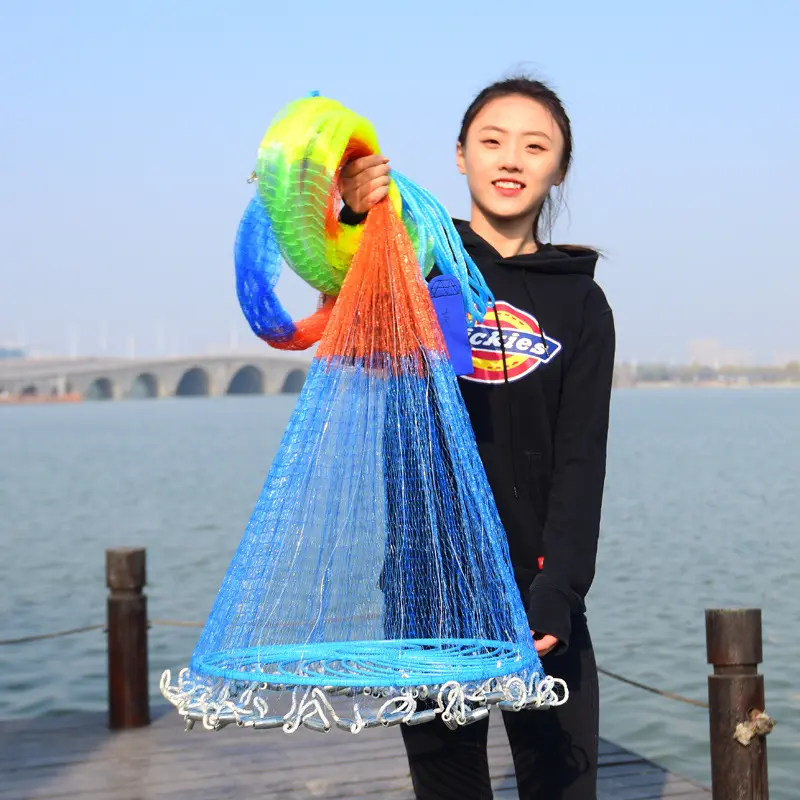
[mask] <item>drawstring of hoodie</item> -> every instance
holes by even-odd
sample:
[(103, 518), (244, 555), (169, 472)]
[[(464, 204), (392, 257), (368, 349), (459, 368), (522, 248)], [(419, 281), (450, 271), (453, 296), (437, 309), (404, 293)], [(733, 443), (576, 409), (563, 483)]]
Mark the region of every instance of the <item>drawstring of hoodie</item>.
[[(504, 380), (504, 389), (508, 419), (508, 429), (509, 451), (512, 455), (511, 462), (514, 498), (518, 498), (517, 466), (513, 455), (515, 442), (513, 412), (511, 398), (503, 330), (501, 326), (497, 309), (495, 304), (493, 311), (501, 349)], [(539, 337), (545, 352), (545, 358), (549, 360), (550, 354), (545, 332), (540, 319), (533, 294), (525, 281), (522, 281), (531, 303), (531, 310), (539, 325)]]
[(539, 337), (544, 348), (546, 358), (549, 359), (550, 355), (545, 332), (539, 315), (534, 296), (523, 277), (523, 284), (531, 304), (531, 309), (536, 320), (539, 326)]
[(504, 379), (504, 390), (507, 408), (508, 422), (508, 429), (509, 451), (511, 454), (511, 461), (513, 488), (514, 498), (518, 499), (517, 476), (516, 463), (514, 457), (514, 444), (513, 417), (507, 366), (506, 357), (506, 353), (503, 334), (496, 305), (492, 305), (501, 348)]

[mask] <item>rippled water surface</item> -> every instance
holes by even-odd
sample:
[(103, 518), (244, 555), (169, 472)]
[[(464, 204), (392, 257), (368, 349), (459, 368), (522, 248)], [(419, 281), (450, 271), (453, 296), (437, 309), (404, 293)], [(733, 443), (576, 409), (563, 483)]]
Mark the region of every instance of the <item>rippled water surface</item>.
[[(764, 612), (764, 666), (769, 711), (780, 723), (768, 740), (772, 797), (784, 800), (794, 796), (799, 777), (794, 762), (800, 759), (800, 687), (795, 677), (800, 647), (800, 391), (618, 391), (614, 397), (608, 480), (597, 579), (588, 600), (590, 622), (601, 667), (702, 700), (706, 694), (704, 609), (710, 607), (762, 607)], [(203, 621), (248, 519), (296, 399), (295, 396), (79, 404), (72, 406), (0, 407), (0, 639), (103, 622), (105, 610), (104, 548), (120, 545), (147, 546), (150, 616)], [(105, 640), (100, 632), (32, 644), (0, 646), (0, 719), (105, 707)], [(707, 713), (604, 678), (602, 682), (602, 734), (681, 773), (708, 782)], [(156, 627), (150, 632), (153, 686), (163, 668), (185, 665), (199, 631)]]

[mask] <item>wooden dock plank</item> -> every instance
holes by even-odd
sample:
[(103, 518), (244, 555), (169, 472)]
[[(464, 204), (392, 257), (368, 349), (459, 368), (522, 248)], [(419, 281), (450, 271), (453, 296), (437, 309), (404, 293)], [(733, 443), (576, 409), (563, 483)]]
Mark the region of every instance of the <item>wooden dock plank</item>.
[[(106, 715), (81, 715), (52, 719), (24, 720), (0, 723), (0, 793), (8, 800), (102, 800), (154, 800), (158, 798), (204, 800), (244, 797), (274, 797), (286, 800), (322, 798), (386, 798), (390, 800), (413, 800), (408, 769), (398, 729), (364, 731), (356, 737), (338, 731), (324, 736), (304, 729), (289, 737), (278, 732), (227, 730), (216, 733), (196, 730), (186, 734), (176, 713), (164, 707), (156, 708), (152, 726), (113, 734), (105, 728)], [(602, 800), (657, 800), (664, 797), (679, 800), (709, 800), (709, 791), (612, 743), (601, 740), (598, 797)], [(517, 797), (512, 761), (500, 715), (493, 713), (489, 736), (490, 769), (496, 799), (507, 800)]]

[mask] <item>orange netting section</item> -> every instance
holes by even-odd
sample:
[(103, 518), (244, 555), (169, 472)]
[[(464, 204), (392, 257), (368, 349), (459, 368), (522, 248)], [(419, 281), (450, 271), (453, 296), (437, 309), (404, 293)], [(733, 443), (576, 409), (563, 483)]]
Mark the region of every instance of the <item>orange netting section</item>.
[[(408, 370), (410, 360), (420, 372), (426, 359), (425, 352), (446, 352), (445, 343), (436, 322), (431, 300), (408, 232), (389, 201), (383, 200), (371, 209), (365, 223), (361, 243), (353, 259), (317, 351), (317, 357), (336, 357), (369, 363), (385, 362), (386, 356), (397, 365), (402, 361), (404, 371)], [(371, 321), (371, 325), (355, 324), (359, 317)]]
[(306, 350), (320, 340), (329, 322), (337, 297), (329, 296), (323, 296), (321, 306), (312, 314), (294, 323), (295, 330), (290, 339), (277, 339), (266, 336), (260, 337), (275, 349), (290, 350)]

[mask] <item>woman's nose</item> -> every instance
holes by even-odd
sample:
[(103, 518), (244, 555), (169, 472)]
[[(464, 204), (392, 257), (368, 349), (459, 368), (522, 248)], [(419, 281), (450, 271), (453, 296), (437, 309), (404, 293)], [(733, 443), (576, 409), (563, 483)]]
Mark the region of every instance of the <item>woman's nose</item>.
[(503, 153), (503, 166), (507, 169), (513, 171), (518, 171), (520, 167), (520, 158), (515, 147), (508, 146)]

